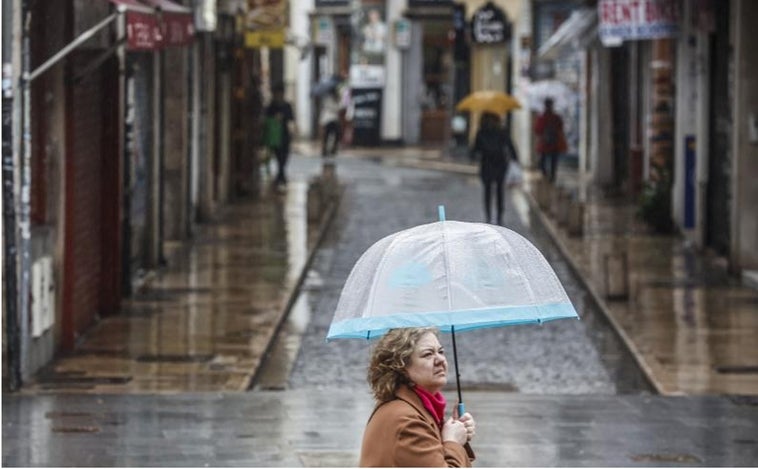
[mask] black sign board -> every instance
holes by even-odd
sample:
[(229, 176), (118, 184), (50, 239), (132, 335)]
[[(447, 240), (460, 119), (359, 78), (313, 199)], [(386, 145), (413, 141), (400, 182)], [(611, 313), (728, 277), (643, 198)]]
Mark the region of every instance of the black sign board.
[(330, 7), (346, 7), (350, 6), (350, 0), (315, 0), (315, 8)]
[(412, 8), (424, 7), (435, 6), (443, 6), (448, 7), (452, 4), (452, 0), (408, 0), (408, 6)]
[(380, 142), (381, 114), (382, 102), (382, 89), (374, 88), (369, 88), (365, 89), (352, 89), (352, 101), (354, 108), (354, 112), (352, 121), (353, 133), (353, 145), (362, 146), (377, 146)]
[(471, 31), (473, 42), (480, 44), (492, 44), (505, 42), (509, 40), (511, 36), (511, 25), (504, 11), (490, 1), (473, 14), (471, 22)]

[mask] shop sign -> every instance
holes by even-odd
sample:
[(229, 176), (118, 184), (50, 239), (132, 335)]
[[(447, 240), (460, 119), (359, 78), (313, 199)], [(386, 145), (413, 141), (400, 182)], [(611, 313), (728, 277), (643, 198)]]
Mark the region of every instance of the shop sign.
[(194, 24), (191, 9), (171, 1), (172, 0), (143, 0), (143, 2), (155, 8), (160, 22), (163, 46), (178, 46), (191, 44), (194, 33)]
[(251, 30), (262, 29), (278, 29), (286, 27), (288, 23), (287, 18), (287, 8), (288, 2), (284, 0), (248, 0), (248, 9), (246, 19), (246, 27)]
[(283, 28), (278, 30), (265, 30), (247, 31), (245, 34), (245, 48), (259, 48), (263, 47), (274, 48), (283, 48), (285, 40), (285, 32)]
[(349, 71), (350, 77), (350, 84), (351, 88), (383, 88), (385, 81), (385, 70), (383, 65), (352, 64)]
[(160, 26), (156, 18), (153, 14), (134, 11), (128, 11), (125, 13), (126, 21), (127, 43), (127, 49), (132, 50), (153, 50), (158, 48), (162, 45), (163, 37)]
[(449, 7), (453, 3), (452, 0), (408, 0), (408, 6), (412, 8), (433, 7), (440, 6)]
[(511, 25), (504, 11), (491, 2), (489, 2), (473, 14), (471, 22), (471, 31), (473, 42), (480, 44), (492, 44), (505, 42), (509, 40), (511, 35)]
[(619, 45), (625, 40), (657, 39), (677, 36), (679, 29), (679, 15), (678, 2), (669, 0), (600, 0), (598, 4), (598, 11), (599, 23), (598, 32), (602, 43), (607, 46)]
[(191, 15), (182, 13), (172, 13), (164, 12), (162, 15), (162, 28), (164, 45), (175, 46), (187, 45), (192, 42), (194, 34), (194, 23)]
[(394, 38), (395, 46), (399, 49), (406, 49), (410, 47), (411, 43), (411, 24), (409, 20), (405, 19), (399, 19), (394, 22)]
[(376, 145), (380, 143), (380, 129), (381, 119), (382, 93), (382, 89), (352, 89), (351, 98), (354, 110), (352, 122), (353, 134), (353, 142), (359, 142), (363, 145)]
[(315, 8), (334, 7), (348, 7), (350, 4), (350, 0), (315, 0)]
[(327, 16), (319, 16), (314, 20), (315, 31), (313, 37), (316, 44), (327, 45), (332, 43), (334, 39), (334, 30), (331, 18)]

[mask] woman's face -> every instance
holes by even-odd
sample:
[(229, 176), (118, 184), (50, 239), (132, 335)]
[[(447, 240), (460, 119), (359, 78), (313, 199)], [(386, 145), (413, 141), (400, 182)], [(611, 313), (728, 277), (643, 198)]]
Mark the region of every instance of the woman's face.
[(417, 343), (415, 348), (412, 353), (410, 362), (406, 368), (409, 379), (414, 383), (432, 393), (439, 392), (447, 382), (447, 362), (444, 355), (444, 351), (435, 334), (430, 332), (422, 336)]

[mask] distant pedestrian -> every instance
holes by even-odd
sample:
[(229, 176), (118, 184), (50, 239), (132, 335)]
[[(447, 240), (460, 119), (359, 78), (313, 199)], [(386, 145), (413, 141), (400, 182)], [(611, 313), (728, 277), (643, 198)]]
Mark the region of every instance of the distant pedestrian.
[(272, 87), (273, 99), (267, 107), (265, 113), (266, 118), (265, 129), (265, 136), (266, 144), (275, 154), (278, 169), (275, 181), (277, 185), (282, 184), (286, 184), (287, 180), (286, 175), (286, 167), (289, 155), (292, 135), (294, 132), (294, 114), (291, 106), (288, 102), (284, 100), (284, 84), (278, 83)]
[(368, 371), (368, 379), (377, 404), (367, 424), (363, 439), (360, 461), (360, 467), (378, 466), (389, 467), (470, 467), (475, 455), (468, 444), (475, 434), (475, 422), (470, 413), (445, 419), (446, 400), (440, 391), (447, 382), (447, 362), (435, 328), (405, 328), (391, 330), (380, 339), (373, 350)]
[(516, 151), (508, 133), (500, 124), (500, 119), (498, 115), (487, 112), (482, 115), (479, 129), (476, 135), (474, 145), (469, 156), (473, 159), (478, 157), (480, 162), (480, 177), (483, 184), (483, 198), (486, 223), (492, 223), (491, 211), (492, 199), (491, 194), (494, 185), (496, 200), (496, 224), (503, 225), (504, 199), (504, 180), (511, 160), (518, 161)]
[(321, 104), (321, 110), (319, 119), (319, 123), (322, 128), (323, 137), (322, 146), (322, 156), (326, 157), (336, 155), (338, 144), (341, 137), (341, 128), (340, 121), (341, 101), (337, 86), (333, 90), (325, 95), (322, 99)]
[(552, 183), (555, 182), (560, 155), (566, 151), (566, 141), (563, 126), (563, 122), (560, 116), (553, 111), (553, 100), (547, 97), (544, 102), (544, 112), (536, 119), (535, 126), (535, 133), (537, 137), (537, 145), (536, 149), (540, 156), (540, 166), (544, 177)]

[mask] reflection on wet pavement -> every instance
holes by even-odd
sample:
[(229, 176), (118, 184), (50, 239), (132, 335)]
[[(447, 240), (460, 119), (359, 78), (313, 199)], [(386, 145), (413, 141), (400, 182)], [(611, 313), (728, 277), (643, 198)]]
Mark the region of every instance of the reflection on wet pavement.
[[(584, 236), (569, 236), (554, 218), (542, 217), (595, 296), (600, 298), (609, 317), (658, 389), (662, 394), (758, 394), (758, 349), (752, 342), (758, 334), (758, 292), (740, 284), (738, 280), (731, 278), (717, 260), (698, 253), (679, 237), (654, 235), (635, 217), (635, 206), (627, 202), (602, 197), (591, 191), (585, 195)], [(612, 253), (625, 253), (628, 261), (628, 300), (610, 300), (604, 297), (606, 281), (605, 258)]]
[[(374, 406), (370, 395), (350, 389), (311, 390), (303, 391), (263, 391), (252, 393), (201, 393), (170, 395), (81, 395), (3, 396), (3, 466), (194, 467), (356, 467), (365, 421)], [(726, 466), (752, 466), (757, 459), (758, 407), (717, 396), (672, 397), (631, 395), (619, 396), (541, 396), (469, 391), (466, 404), (477, 417), (477, 435), (472, 444), (477, 456), (475, 467), (533, 467)]]
[[(56, 360), (35, 379), (24, 391), (120, 393), (124, 392), (245, 391), (291, 299), (309, 255), (313, 251), (329, 199), (325, 196), (324, 177), (316, 179), (319, 190), (314, 191), (306, 176), (294, 174), (285, 191), (264, 190), (259, 199), (234, 202), (224, 207), (218, 221), (201, 227), (194, 241), (170, 248), (168, 267), (158, 273), (143, 290), (124, 302), (121, 314), (104, 318), (83, 337), (75, 352)], [(319, 195), (318, 206), (310, 199)], [(327, 183), (336, 183), (332, 173)]]

